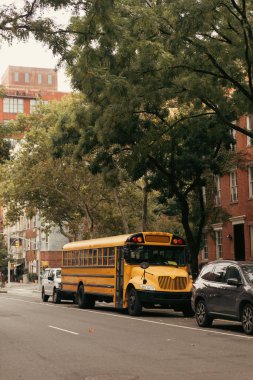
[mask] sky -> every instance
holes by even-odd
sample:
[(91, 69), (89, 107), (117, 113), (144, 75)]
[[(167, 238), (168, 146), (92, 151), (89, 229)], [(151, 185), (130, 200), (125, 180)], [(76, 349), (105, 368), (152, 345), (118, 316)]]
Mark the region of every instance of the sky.
[[(49, 68), (54, 69), (58, 62), (57, 57), (54, 57), (50, 50), (41, 43), (34, 40), (34, 38), (30, 38), (27, 42), (20, 42), (15, 39), (10, 47), (7, 43), (0, 45), (0, 81), (1, 83), (1, 78), (4, 72), (9, 65), (18, 66), (34, 67)], [(71, 91), (70, 82), (64, 72), (64, 68), (58, 69), (58, 91), (62, 91), (67, 92)], [(66, 25), (69, 19), (69, 13), (63, 9), (57, 12), (49, 11), (50, 16), (60, 25)], [(0, 0), (1, 5), (8, 5), (14, 4), (18, 8), (24, 6), (25, 0)]]
[[(12, 46), (5, 44), (0, 47), (0, 79), (4, 72), (9, 65), (18, 66), (50, 68), (54, 69), (58, 62), (56, 57), (54, 57), (50, 50), (37, 41), (31, 39), (27, 42), (23, 43), (18, 42), (14, 40)], [(63, 67), (58, 70), (58, 91), (62, 91), (67, 92), (71, 91), (70, 82), (65, 74)]]

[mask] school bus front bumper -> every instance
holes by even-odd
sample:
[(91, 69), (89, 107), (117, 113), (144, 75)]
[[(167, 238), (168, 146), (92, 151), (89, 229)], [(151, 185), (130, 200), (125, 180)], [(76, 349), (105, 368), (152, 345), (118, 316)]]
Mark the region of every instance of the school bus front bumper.
[(191, 292), (168, 292), (152, 291), (148, 291), (138, 290), (138, 295), (141, 302), (144, 307), (151, 307), (158, 306), (166, 308), (173, 308), (180, 309), (191, 305)]

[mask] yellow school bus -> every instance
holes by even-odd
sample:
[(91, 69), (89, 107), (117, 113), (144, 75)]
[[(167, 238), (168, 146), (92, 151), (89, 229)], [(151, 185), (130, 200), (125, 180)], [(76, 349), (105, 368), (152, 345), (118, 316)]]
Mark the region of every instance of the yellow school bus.
[(183, 239), (170, 233), (160, 232), (140, 232), (138, 233), (107, 237), (68, 243), (63, 246), (62, 261), (62, 291), (76, 297), (80, 308), (94, 308), (96, 300), (112, 303), (116, 309), (128, 309), (128, 313), (133, 316), (140, 315), (143, 308), (168, 308), (183, 312), (184, 316), (193, 316), (190, 302), (191, 298), (192, 279), (187, 266), (186, 246)]

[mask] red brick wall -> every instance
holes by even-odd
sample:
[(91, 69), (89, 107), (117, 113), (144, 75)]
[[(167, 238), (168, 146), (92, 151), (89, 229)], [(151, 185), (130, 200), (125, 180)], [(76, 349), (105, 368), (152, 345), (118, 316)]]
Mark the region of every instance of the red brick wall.
[[(249, 182), (247, 165), (253, 164), (253, 147), (247, 147), (247, 136), (243, 135), (242, 133), (236, 132), (236, 151), (242, 153), (247, 160), (245, 168), (238, 168), (237, 171), (238, 197), (238, 202), (230, 202), (230, 179), (229, 175), (226, 175), (220, 179), (221, 195), (221, 206), (227, 211), (231, 218), (240, 217), (244, 224), (245, 252), (245, 260), (253, 260), (253, 257), (250, 256), (250, 245), (249, 226), (253, 224), (253, 199), (249, 197)], [(232, 221), (230, 220), (222, 223), (222, 232), (223, 254), (224, 259), (235, 259), (234, 238), (234, 227)], [(216, 259), (215, 241), (213, 233), (208, 233), (208, 260), (211, 261)], [(246, 116), (242, 116), (239, 121), (239, 126), (246, 129)], [(200, 262), (202, 259), (200, 256)]]

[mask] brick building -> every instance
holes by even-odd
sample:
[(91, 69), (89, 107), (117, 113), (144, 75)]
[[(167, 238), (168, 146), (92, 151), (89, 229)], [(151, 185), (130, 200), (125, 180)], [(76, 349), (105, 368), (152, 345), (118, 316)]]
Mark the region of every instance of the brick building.
[[(205, 234), (204, 239), (204, 247), (201, 253), (200, 261), (205, 262), (221, 258), (225, 259), (246, 260), (253, 260), (253, 141), (245, 135), (233, 130), (233, 135), (236, 141), (235, 145), (232, 149), (242, 153), (246, 159), (244, 168), (235, 168), (227, 175), (215, 178), (216, 186), (216, 190), (215, 203), (217, 207), (221, 206), (228, 214), (228, 219), (225, 221), (219, 221), (211, 226)], [(240, 127), (246, 129), (253, 130), (253, 119), (251, 115), (245, 115), (237, 122)]]
[(63, 96), (67, 95), (66, 93), (57, 91), (57, 71), (51, 69), (14, 66), (9, 66), (2, 77), (1, 84), (4, 88), (4, 96), (0, 98), (0, 123), (15, 119), (18, 113), (23, 113), (27, 114), (32, 113), (38, 102), (48, 102), (54, 100), (61, 100)]
[[(26, 267), (29, 272), (38, 272), (39, 268), (47, 266), (58, 267), (61, 263), (61, 251), (62, 245), (68, 241), (57, 229), (53, 229), (50, 233), (44, 233), (41, 229), (41, 222), (38, 213), (31, 219), (24, 215), (20, 219), (14, 226), (4, 226), (4, 213), (1, 209), (0, 218), (0, 222), (1, 230), (7, 240), (9, 252), (12, 254), (13, 260), (11, 274), (21, 273), (20, 269)], [(58, 82), (56, 70), (47, 68), (41, 68), (14, 66), (9, 66), (6, 70), (2, 77), (1, 84), (4, 88), (4, 96), (0, 98), (0, 125), (16, 118), (17, 114), (21, 113), (28, 114), (32, 113), (39, 102), (60, 101), (67, 93), (57, 91)], [(17, 139), (17, 135), (13, 141), (14, 145)]]

